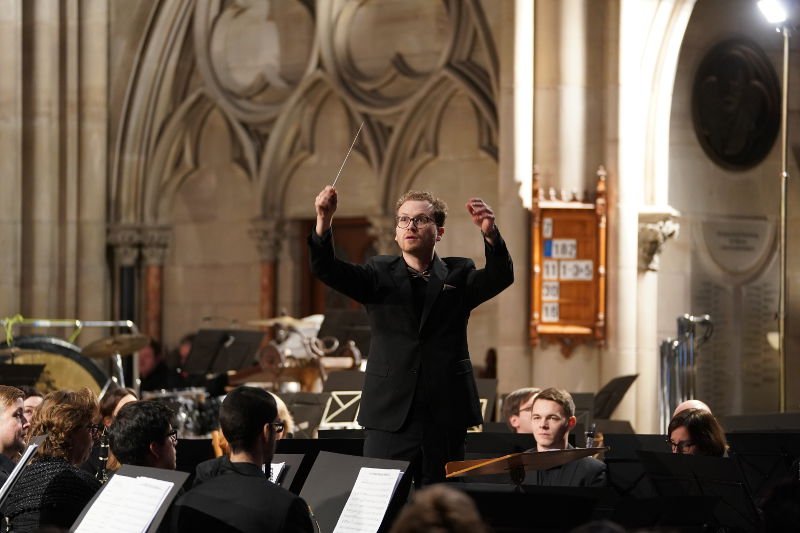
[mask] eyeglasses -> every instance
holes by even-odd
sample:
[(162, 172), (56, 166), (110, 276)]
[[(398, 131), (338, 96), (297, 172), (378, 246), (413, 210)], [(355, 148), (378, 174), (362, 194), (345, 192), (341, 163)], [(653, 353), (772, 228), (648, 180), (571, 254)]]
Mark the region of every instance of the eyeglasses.
[(693, 442), (688, 440), (678, 441), (677, 443), (670, 440), (670, 438), (665, 438), (666, 442), (672, 447), (673, 452), (682, 453), (688, 448), (694, 446)]
[(405, 215), (401, 215), (396, 217), (396, 223), (397, 227), (401, 229), (405, 229), (409, 227), (412, 223), (417, 228), (422, 228), (427, 226), (434, 222), (433, 218), (426, 215), (418, 215), (414, 217), (410, 217)]
[(89, 424), (87, 427), (91, 433), (93, 437), (95, 437), (101, 432), (104, 427), (103, 425), (99, 424)]
[(272, 422), (270, 425), (275, 429), (276, 433), (280, 433), (284, 431), (285, 429), (285, 422), (281, 421), (275, 421), (277, 422)]
[(527, 411), (529, 412), (532, 411), (532, 406), (530, 406), (528, 407), (519, 409), (517, 413), (518, 414), (520, 414)]
[(173, 429), (167, 433), (166, 437), (170, 438), (174, 444), (177, 444), (178, 440), (178, 431), (177, 429)]

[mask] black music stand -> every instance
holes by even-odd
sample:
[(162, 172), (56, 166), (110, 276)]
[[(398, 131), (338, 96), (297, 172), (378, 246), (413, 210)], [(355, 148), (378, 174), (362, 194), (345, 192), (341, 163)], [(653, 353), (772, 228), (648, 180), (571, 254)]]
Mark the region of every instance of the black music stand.
[(408, 498), (412, 477), (408, 461), (386, 460), (320, 452), (307, 478), (300, 495), (308, 504), (322, 533), (329, 533), (333, 531), (356, 481), (360, 470), (364, 467), (401, 470), (402, 475), (395, 489), (382, 523), (379, 532), (387, 531), (395, 517)]
[(330, 398), (330, 393), (294, 392), (296, 393), (281, 393), (280, 396), (287, 406), (294, 420), (295, 425), (293, 437), (301, 439), (313, 438), (321, 422), (324, 410)]
[(483, 403), (485, 400), (485, 407), (482, 412), (484, 420), (484, 423), (494, 421), (496, 417), (495, 415), (497, 400), (497, 388), (498, 380), (491, 378), (476, 378), (476, 384), (479, 397)]
[(650, 480), (645, 474), (645, 470), (639, 458), (638, 451), (642, 450), (663, 453), (670, 453), (671, 449), (663, 435), (610, 434), (604, 433), (603, 444), (610, 447), (609, 451), (605, 453), (603, 459), (607, 467), (607, 484), (622, 497), (654, 498), (658, 495)]
[(333, 337), (340, 341), (340, 352), (347, 346), (346, 340), (353, 340), (364, 358), (368, 358), (371, 334), (367, 315), (363, 306), (356, 309), (345, 309), (327, 310), (318, 334), (318, 338)]
[[(277, 481), (278, 484), (285, 489), (295, 494), (299, 494), (301, 487), (305, 480), (305, 476), (301, 477), (297, 476), (305, 459), (305, 454), (275, 454), (272, 459), (272, 463), (284, 463), (284, 467)], [(310, 469), (310, 463), (307, 468)]]
[(467, 484), (450, 482), (449, 486), (465, 492), (474, 502), (482, 518), (497, 533), (561, 532), (568, 531), (591, 520), (598, 501), (604, 498), (605, 489), (600, 488), (572, 487), (526, 487), (524, 492), (516, 491), (514, 486), (482, 483)]
[(673, 497), (698, 496), (716, 498), (717, 503), (713, 510), (713, 517), (719, 526), (736, 530), (753, 531), (758, 529), (760, 521), (758, 511), (742, 475), (735, 461), (725, 458), (651, 452), (639, 450), (638, 454), (647, 473), (660, 496), (665, 497)]
[(792, 463), (800, 456), (800, 433), (780, 432), (761, 432), (757, 433), (730, 433), (726, 435), (732, 451), (732, 456), (737, 462), (745, 478), (752, 493), (757, 501), (766, 496), (772, 487), (785, 480), (792, 475), (791, 468)]
[(571, 393), (575, 406), (576, 425), (570, 431), (570, 436), (574, 435), (578, 447), (582, 447), (585, 443), (585, 433), (593, 424), (595, 405), (595, 393)]
[(44, 364), (15, 364), (0, 364), (0, 383), (7, 385), (16, 387), (29, 386), (33, 387), (38, 381), (45, 366)]
[(240, 370), (251, 367), (256, 361), (256, 357), (266, 332), (258, 331), (231, 329), (224, 330), (216, 329), (200, 329), (197, 334), (192, 344), (191, 350), (186, 362), (184, 370), (191, 375), (201, 375), (222, 373), (231, 370)]
[(613, 413), (619, 405), (627, 392), (633, 383), (637, 378), (639, 374), (630, 375), (613, 378), (596, 393), (594, 404), (594, 418), (599, 419), (610, 419)]

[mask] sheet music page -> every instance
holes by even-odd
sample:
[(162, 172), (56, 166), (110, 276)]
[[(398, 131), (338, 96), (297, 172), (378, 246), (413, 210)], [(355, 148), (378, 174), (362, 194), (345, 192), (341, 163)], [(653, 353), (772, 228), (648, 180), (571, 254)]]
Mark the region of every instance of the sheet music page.
[(122, 533), (142, 533), (147, 530), (174, 483), (153, 478), (141, 477), (135, 478), (117, 474), (110, 478), (75, 531), (82, 533), (104, 533), (111, 530)]
[[(285, 467), (285, 461), (280, 463), (271, 463), (270, 468), (270, 472), (269, 479), (272, 483), (277, 484), (281, 474)], [(266, 472), (266, 465), (262, 465), (262, 471)]]
[(382, 521), (397, 483), (402, 473), (399, 469), (384, 469), (363, 467), (359, 472), (356, 482), (336, 525), (333, 533), (373, 533), (378, 530)]

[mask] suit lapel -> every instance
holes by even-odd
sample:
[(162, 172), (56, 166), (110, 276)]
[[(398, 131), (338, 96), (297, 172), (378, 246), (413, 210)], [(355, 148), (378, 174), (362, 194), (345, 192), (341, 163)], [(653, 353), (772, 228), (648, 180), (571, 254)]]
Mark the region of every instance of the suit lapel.
[(448, 270), (444, 262), (435, 254), (431, 268), (431, 275), (427, 285), (426, 295), (419, 327), (420, 332), (421, 331), (438, 296), (441, 292), (448, 273)]

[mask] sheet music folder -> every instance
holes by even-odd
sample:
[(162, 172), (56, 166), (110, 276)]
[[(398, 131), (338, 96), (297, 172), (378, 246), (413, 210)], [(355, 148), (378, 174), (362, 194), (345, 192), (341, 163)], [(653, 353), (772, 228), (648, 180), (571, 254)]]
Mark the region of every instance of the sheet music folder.
[[(124, 465), (112, 476), (125, 476), (133, 478), (144, 477), (164, 481), (171, 482), (173, 485), (164, 499), (146, 531), (149, 533), (156, 533), (162, 521), (166, 515), (172, 503), (178, 494), (189, 475), (188, 473), (175, 470), (170, 470), (130, 465)], [(106, 483), (85, 507), (70, 529), (70, 532), (74, 532), (80, 525), (93, 505), (108, 485)], [(111, 526), (109, 530), (114, 529)]]
[(387, 530), (393, 518), (406, 502), (411, 484), (411, 474), (408, 461), (378, 459), (338, 454), (321, 451), (318, 456), (301, 491), (300, 495), (308, 504), (321, 533), (329, 533), (333, 532), (356, 482), (362, 467), (389, 469), (396, 469), (402, 471), (402, 476), (394, 491), (379, 532)]
[(526, 452), (511, 454), (492, 459), (488, 459), (460, 461), (451, 461), (446, 464), (446, 477), (450, 478), (471, 475), (509, 474), (515, 483), (520, 483), (524, 478), (524, 472), (532, 470), (544, 470), (563, 465), (581, 458), (597, 454), (609, 450), (609, 448), (572, 448), (563, 450), (555, 450), (543, 452)]

